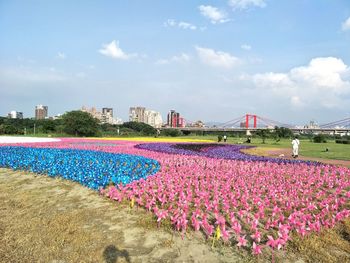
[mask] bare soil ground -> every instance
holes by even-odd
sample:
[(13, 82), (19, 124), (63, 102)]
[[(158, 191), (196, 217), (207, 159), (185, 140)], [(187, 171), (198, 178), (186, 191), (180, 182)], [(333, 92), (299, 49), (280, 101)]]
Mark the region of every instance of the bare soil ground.
[(54, 263), (73, 262), (192, 262), (248, 262), (250, 258), (242, 259), (243, 255), (234, 252), (228, 247), (217, 247), (212, 250), (210, 246), (210, 242), (206, 241), (200, 233), (194, 233), (187, 235), (182, 240), (181, 235), (163, 227), (157, 228), (155, 219), (148, 213), (142, 209), (135, 208), (131, 209), (126, 205), (118, 204), (101, 196), (96, 192), (85, 188), (78, 184), (60, 179), (4, 169), (0, 169), (0, 262), (50, 262)]
[(212, 250), (211, 245), (211, 240), (206, 240), (201, 233), (191, 231), (182, 238), (180, 233), (173, 231), (168, 223), (157, 229), (155, 218), (151, 214), (140, 208), (129, 208), (128, 204), (120, 204), (98, 195), (95, 191), (90, 190), (70, 181), (0, 168), (0, 262), (44, 262), (55, 263), (78, 262), (105, 262), (110, 263), (127, 262), (270, 262), (273, 257), (275, 262), (350, 262), (350, 219), (331, 230), (324, 231), (320, 234), (311, 235), (303, 239), (295, 235), (286, 250), (279, 251), (273, 255), (269, 254), (258, 257), (251, 256), (246, 250), (218, 242)]

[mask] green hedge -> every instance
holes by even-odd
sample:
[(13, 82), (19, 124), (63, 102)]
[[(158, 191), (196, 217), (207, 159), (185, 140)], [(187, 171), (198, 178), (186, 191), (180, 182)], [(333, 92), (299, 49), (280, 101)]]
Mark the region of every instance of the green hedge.
[(327, 142), (326, 137), (324, 134), (319, 134), (315, 136), (314, 135), (313, 141), (316, 143), (325, 143)]
[(342, 144), (350, 144), (350, 140), (346, 139), (338, 139), (334, 141), (337, 143)]

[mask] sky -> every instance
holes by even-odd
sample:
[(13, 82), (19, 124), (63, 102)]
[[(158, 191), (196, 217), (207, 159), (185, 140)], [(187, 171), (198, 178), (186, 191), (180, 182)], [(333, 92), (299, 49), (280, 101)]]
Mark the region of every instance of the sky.
[(169, 110), (175, 109), (188, 121), (209, 121), (226, 122), (248, 113), (291, 124), (305, 124), (312, 120), (322, 124), (350, 117), (350, 0), (239, 0), (211, 1), (183, 0), (171, 1), (161, 0), (127, 1), (57, 0), (43, 1), (25, 0), (0, 0), (0, 116), (5, 116), (12, 110), (22, 111), (25, 117), (33, 117), (36, 104), (48, 105), (50, 116), (85, 107), (112, 107), (115, 115), (127, 122), (129, 106), (141, 106), (161, 112), (164, 120)]

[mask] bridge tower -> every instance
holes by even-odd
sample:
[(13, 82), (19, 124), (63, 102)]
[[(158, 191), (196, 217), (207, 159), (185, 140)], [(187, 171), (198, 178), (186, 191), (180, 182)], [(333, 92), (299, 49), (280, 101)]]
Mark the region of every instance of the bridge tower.
[(246, 114), (246, 118), (245, 127), (247, 130), (249, 127), (249, 122), (252, 118), (253, 120), (253, 128), (257, 128), (257, 115), (250, 114)]

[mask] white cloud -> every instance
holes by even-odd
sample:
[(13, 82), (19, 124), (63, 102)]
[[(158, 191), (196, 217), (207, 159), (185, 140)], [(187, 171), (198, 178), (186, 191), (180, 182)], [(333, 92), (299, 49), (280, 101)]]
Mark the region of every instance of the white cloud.
[(172, 59), (173, 61), (178, 62), (188, 62), (190, 60), (190, 56), (184, 53), (183, 53), (178, 56), (173, 56)]
[(64, 60), (65, 58), (66, 60), (66, 54), (62, 52), (58, 52), (57, 56), (56, 57), (56, 58)]
[(229, 0), (229, 5), (234, 9), (241, 9), (239, 10), (247, 9), (252, 6), (253, 8), (254, 6), (262, 8), (266, 6), (265, 0)]
[(187, 22), (182, 21), (178, 22), (176, 20), (172, 19), (168, 19), (164, 24), (165, 27), (177, 27), (181, 29), (197, 30), (197, 26)]
[(252, 47), (250, 45), (246, 44), (242, 44), (241, 47), (241, 49), (246, 50), (248, 51), (252, 49)]
[(119, 46), (119, 41), (117, 41), (113, 40), (111, 43), (107, 44), (103, 44), (101, 49), (97, 51), (100, 51), (98, 52), (106, 56), (111, 57), (115, 59), (119, 59), (126, 60), (137, 56), (137, 54), (128, 54), (123, 51)]
[(240, 60), (236, 57), (235, 57), (228, 53), (220, 51), (216, 51), (212, 49), (200, 47), (197, 46), (196, 49), (198, 55), (202, 63), (215, 67), (230, 68), (238, 64)]
[(281, 87), (285, 88), (288, 87), (288, 88), (293, 86), (293, 83), (288, 76), (288, 74), (283, 73), (279, 73), (270, 72), (266, 73), (260, 74), (255, 74), (253, 78), (253, 80), (256, 86), (260, 87), (264, 87), (272, 89), (278, 89)]
[(164, 26), (166, 27), (171, 26), (169, 27), (173, 27), (177, 25), (176, 21), (172, 19), (168, 19), (165, 23), (164, 21)]
[(178, 26), (183, 29), (187, 29), (196, 30), (197, 28), (196, 26), (186, 22), (180, 22), (179, 21)]
[(181, 53), (180, 55), (171, 57), (170, 59), (161, 59), (156, 62), (156, 64), (162, 65), (167, 64), (169, 64), (173, 62), (181, 63), (185, 63), (191, 60), (190, 56), (185, 53)]
[[(332, 57), (321, 57), (312, 59), (308, 65), (292, 68), (288, 73), (276, 73), (272, 72), (260, 74), (256, 74), (250, 77), (258, 91), (266, 94), (270, 94), (281, 100), (288, 99), (292, 107), (308, 107), (315, 108), (319, 107), (334, 108), (342, 108), (347, 107), (350, 97), (350, 82), (348, 78), (350, 72), (350, 68), (341, 59)], [(250, 79), (246, 76), (241, 79)]]
[(217, 8), (209, 5), (205, 6), (206, 5), (201, 5), (197, 8), (199, 8), (200, 12), (203, 16), (207, 18), (214, 24), (224, 23), (230, 21), (230, 20), (225, 12), (220, 10)]
[(350, 16), (347, 20), (342, 23), (342, 30), (345, 31), (350, 30)]
[(330, 90), (334, 91), (339, 92), (344, 88), (343, 86), (344, 82), (342, 78), (342, 74), (345, 74), (349, 69), (347, 65), (340, 59), (332, 57), (321, 57), (312, 59), (308, 66), (304, 66), (295, 68), (291, 70), (289, 74), (291, 79), (295, 81), (313, 85)]

